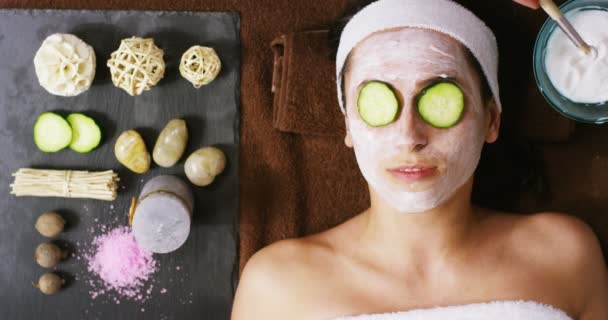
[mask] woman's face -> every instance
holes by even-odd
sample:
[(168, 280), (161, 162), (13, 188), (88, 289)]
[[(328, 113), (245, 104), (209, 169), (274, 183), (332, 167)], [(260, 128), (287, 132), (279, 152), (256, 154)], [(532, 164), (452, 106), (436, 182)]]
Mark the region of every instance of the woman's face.
[[(418, 212), (432, 209), (446, 200), (471, 177), (478, 163), (484, 141), (493, 142), (498, 134), (499, 114), (493, 102), (485, 108), (482, 101), (480, 77), (467, 58), (467, 50), (454, 39), (435, 31), (412, 28), (399, 28), (376, 33), (362, 41), (351, 53), (349, 60), (349, 68), (345, 73), (345, 93), (347, 113), (346, 119), (347, 129), (346, 144), (353, 147), (360, 169), (373, 191), (400, 212)], [(459, 123), (447, 129), (435, 128), (423, 120), (417, 110), (417, 96), (427, 85), (447, 79), (458, 85), (464, 94), (464, 109)], [(359, 92), (365, 83), (372, 80), (387, 83), (392, 87), (400, 103), (400, 110), (395, 121), (383, 127), (371, 127), (362, 120), (358, 112), (357, 103)]]

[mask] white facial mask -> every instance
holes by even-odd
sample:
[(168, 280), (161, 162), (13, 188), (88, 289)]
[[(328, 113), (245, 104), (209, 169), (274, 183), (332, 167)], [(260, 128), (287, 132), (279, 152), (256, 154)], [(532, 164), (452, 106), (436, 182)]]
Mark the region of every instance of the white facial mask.
[[(400, 212), (414, 213), (429, 210), (438, 206), (448, 199), (472, 176), (478, 163), (485, 138), (484, 129), (484, 112), (479, 91), (479, 80), (467, 61), (464, 49), (454, 40), (444, 35), (428, 30), (405, 28), (375, 34), (360, 43), (352, 53), (345, 91), (346, 95), (347, 121), (357, 161), (361, 171), (371, 188), (383, 201)], [(416, 96), (424, 86), (425, 81), (446, 76), (455, 81), (465, 94), (465, 109), (459, 123), (448, 129), (437, 129), (423, 121), (416, 109)], [(372, 79), (388, 83), (393, 87), (401, 103), (400, 117), (387, 126), (375, 128), (367, 125), (358, 115), (356, 103), (361, 84)], [(416, 164), (438, 167), (434, 176), (412, 181), (406, 181), (395, 178), (387, 169)]]

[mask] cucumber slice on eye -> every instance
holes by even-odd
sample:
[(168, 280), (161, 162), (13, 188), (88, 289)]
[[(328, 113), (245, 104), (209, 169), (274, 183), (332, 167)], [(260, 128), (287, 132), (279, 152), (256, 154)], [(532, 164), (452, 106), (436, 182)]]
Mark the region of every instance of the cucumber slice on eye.
[(85, 153), (90, 151), (97, 147), (101, 140), (101, 131), (99, 127), (93, 119), (81, 113), (73, 113), (68, 115), (67, 120), (71, 126), (73, 133), (71, 142), (69, 147), (73, 150), (79, 153)]
[(72, 139), (72, 130), (68, 122), (64, 118), (57, 114), (50, 112), (45, 112), (40, 115), (34, 125), (33, 132), (34, 142), (39, 149), (44, 152), (56, 152), (61, 150), (68, 146)]
[(424, 121), (437, 128), (449, 128), (455, 125), (461, 118), (464, 108), (464, 96), (462, 90), (455, 84), (451, 82), (440, 82), (430, 86), (423, 90), (418, 100), (418, 111)]
[(377, 81), (370, 81), (361, 88), (357, 102), (359, 114), (364, 122), (373, 127), (379, 127), (389, 124), (394, 121), (397, 115), (399, 103), (394, 92), (387, 84)]

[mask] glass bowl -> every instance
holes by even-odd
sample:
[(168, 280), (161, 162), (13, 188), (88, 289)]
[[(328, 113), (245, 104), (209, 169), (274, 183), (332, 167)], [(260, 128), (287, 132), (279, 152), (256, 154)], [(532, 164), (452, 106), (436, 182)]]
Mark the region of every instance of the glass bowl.
[[(608, 122), (608, 102), (596, 104), (580, 103), (572, 101), (560, 94), (551, 82), (546, 73), (545, 66), (545, 56), (547, 43), (550, 36), (559, 26), (550, 18), (542, 25), (534, 46), (533, 59), (533, 64), (534, 74), (538, 88), (547, 101), (559, 112), (565, 116), (571, 119), (582, 122), (599, 124)], [(601, 10), (608, 11), (608, 0), (571, 0), (560, 6), (561, 11), (566, 14), (582, 10)]]

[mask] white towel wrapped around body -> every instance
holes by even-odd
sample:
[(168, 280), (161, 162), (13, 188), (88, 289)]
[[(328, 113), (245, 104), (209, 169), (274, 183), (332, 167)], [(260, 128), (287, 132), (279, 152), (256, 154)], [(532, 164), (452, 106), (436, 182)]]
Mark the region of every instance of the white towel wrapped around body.
[(563, 311), (552, 306), (532, 301), (496, 301), (485, 303), (475, 303), (471, 304), (413, 310), (401, 312), (388, 313), (351, 316), (337, 318), (334, 320), (490, 320), (574, 320)]

